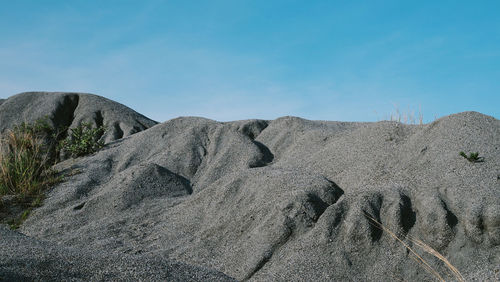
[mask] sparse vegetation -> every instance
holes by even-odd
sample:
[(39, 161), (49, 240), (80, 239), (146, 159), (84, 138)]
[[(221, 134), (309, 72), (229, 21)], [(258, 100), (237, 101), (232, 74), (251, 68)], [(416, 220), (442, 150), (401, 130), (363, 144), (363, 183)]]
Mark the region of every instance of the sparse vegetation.
[(37, 196), (47, 186), (59, 181), (51, 167), (55, 159), (55, 150), (56, 146), (55, 135), (55, 130), (47, 124), (45, 120), (39, 120), (32, 124), (23, 123), (8, 131), (1, 144), (0, 165), (0, 195), (13, 194), (23, 197)]
[(29, 207), (22, 212), (20, 216), (17, 217), (10, 220), (9, 220), (8, 224), (11, 229), (18, 229), (24, 220), (26, 220), (30, 213), (31, 213), (32, 209), (33, 208)]
[[(402, 111), (401, 112), (399, 106), (397, 104), (393, 104), (394, 108), (393, 112), (391, 112), (389, 116), (385, 115), (382, 119), (383, 120), (395, 121), (406, 124), (417, 124), (422, 125), (424, 124), (423, 119), (423, 114), (421, 110), (420, 105), (419, 107), (418, 114), (415, 110), (411, 110), (409, 106), (407, 112)], [(375, 111), (375, 114), (377, 114), (377, 111)]]
[(423, 115), (421, 111), (420, 106), (419, 108), (418, 115), (413, 109), (412, 111), (409, 107), (407, 112), (400, 112), (398, 105), (394, 104), (394, 108), (395, 108), (394, 112), (391, 113), (390, 117), (390, 121), (394, 121), (401, 122), (407, 124), (416, 124), (423, 125)]
[(479, 153), (477, 152), (473, 153), (471, 152), (468, 157), (467, 154), (464, 152), (462, 151), (458, 154), (461, 156), (465, 158), (469, 161), (475, 163), (479, 162), (483, 162), (484, 160), (484, 158), (483, 157), (479, 157)]
[[(21, 207), (21, 214), (7, 216), (7, 222), (11, 228), (16, 229), (27, 217), (30, 213), (32, 208), (40, 206), (43, 200), (43, 191), (61, 180), (61, 179), (51, 167), (56, 160), (58, 132), (52, 127), (48, 123), (46, 119), (41, 119), (31, 124), (25, 123), (15, 126), (11, 130), (7, 131), (0, 143), (0, 197), (7, 195), (12, 195), (16, 196), (9, 202), (9, 207), (1, 207), (5, 210), (9, 210), (13, 206)], [(20, 210), (15, 208), (12, 210)]]
[[(57, 130), (47, 122), (47, 118), (42, 118), (33, 123), (22, 123), (7, 131), (0, 143), (0, 197), (7, 195), (14, 195), (13, 199), (8, 202), (10, 207), (0, 206), (0, 210), (6, 210), (7, 218), (0, 218), (0, 222), (8, 223), (11, 228), (16, 229), (28, 216), (34, 208), (42, 204), (45, 190), (62, 180), (62, 176), (58, 175), (56, 171), (51, 168), (58, 160), (60, 150), (67, 152), (72, 157), (77, 157), (93, 153), (105, 145), (99, 139), (104, 132), (104, 127), (92, 128), (90, 123), (85, 123), (71, 130), (70, 136), (61, 141), (61, 137), (66, 130)], [(10, 210), (18, 210), (14, 216)], [(12, 208), (14, 206), (20, 207), (21, 209)]]
[(60, 149), (64, 152), (68, 153), (72, 157), (78, 157), (94, 153), (104, 146), (104, 142), (99, 140), (104, 133), (106, 129), (102, 126), (93, 128), (91, 123), (83, 123), (75, 128), (71, 129), (71, 132), (67, 139), (66, 139), (61, 142)]

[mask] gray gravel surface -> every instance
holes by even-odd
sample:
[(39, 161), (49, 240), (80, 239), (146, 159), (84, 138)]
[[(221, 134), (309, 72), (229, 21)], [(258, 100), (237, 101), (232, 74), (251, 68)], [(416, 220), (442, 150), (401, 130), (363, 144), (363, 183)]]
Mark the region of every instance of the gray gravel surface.
[(201, 267), (193, 266), (173, 261), (164, 256), (158, 255), (130, 255), (91, 251), (61, 246), (53, 242), (48, 242), (29, 237), (9, 229), (5, 226), (0, 225), (0, 281), (7, 281), (236, 281), (221, 273)]
[[(500, 266), (500, 120), (475, 112), (465, 112), (441, 118), (427, 125), (405, 125), (395, 122), (357, 123), (306, 120), (294, 117), (284, 117), (272, 121), (250, 120), (221, 123), (203, 118), (183, 117), (171, 120), (109, 143), (99, 152), (91, 156), (67, 160), (55, 166), (69, 177), (49, 192), (43, 206), (34, 211), (19, 230), (32, 240), (40, 240), (87, 253), (169, 259), (222, 272), (239, 280), (266, 281), (399, 281), (432, 281), (436, 280), (404, 245), (409, 246), (446, 280), (454, 280), (443, 263), (416, 245), (421, 240), (446, 257), (462, 274), (466, 280), (496, 280)], [(473, 163), (458, 155), (460, 151), (481, 153), (485, 161)], [(397, 240), (388, 232), (377, 228), (367, 216), (371, 216), (402, 240)]]

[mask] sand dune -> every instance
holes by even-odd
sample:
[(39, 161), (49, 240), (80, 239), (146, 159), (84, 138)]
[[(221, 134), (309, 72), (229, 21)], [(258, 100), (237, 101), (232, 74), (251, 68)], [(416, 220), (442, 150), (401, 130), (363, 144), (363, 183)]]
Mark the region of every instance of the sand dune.
[[(433, 281), (433, 277), (399, 241), (372, 224), (366, 213), (383, 224), (410, 246), (420, 250), (411, 239), (421, 240), (442, 254), (469, 280), (495, 279), (500, 263), (500, 120), (475, 112), (465, 112), (447, 116), (426, 125), (406, 125), (395, 122), (360, 123), (306, 120), (295, 117), (285, 117), (274, 120), (252, 120), (221, 122), (195, 117), (180, 117), (159, 124), (115, 102), (91, 94), (45, 93), (22, 93), (0, 103), (0, 129), (9, 128), (20, 120), (32, 120), (47, 115), (54, 124), (75, 126), (84, 121), (108, 127), (105, 148), (93, 155), (64, 161), (55, 166), (60, 171), (80, 170), (52, 189), (42, 207), (36, 209), (19, 230), (23, 234), (0, 228), (0, 277), (32, 278), (43, 272), (47, 279), (90, 279), (99, 280), (136, 278), (148, 280), (176, 279), (200, 281), (230, 279), (260, 281), (317, 281), (338, 280), (388, 281), (401, 279), (412, 281)], [(446, 280), (452, 279), (445, 265), (432, 256), (422, 255)], [(485, 162), (472, 163), (459, 155), (459, 151), (480, 153)], [(26, 251), (25, 244), (34, 251)]]

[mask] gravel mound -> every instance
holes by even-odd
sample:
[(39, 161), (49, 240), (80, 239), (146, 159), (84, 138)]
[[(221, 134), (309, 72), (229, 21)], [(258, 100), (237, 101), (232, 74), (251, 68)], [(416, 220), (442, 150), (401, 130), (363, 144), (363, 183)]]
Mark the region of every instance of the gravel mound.
[[(150, 259), (159, 263), (170, 260), (219, 271), (239, 280), (266, 281), (346, 280), (385, 281), (390, 280), (431, 281), (435, 279), (405, 246), (410, 247), (446, 280), (453, 279), (445, 264), (418, 246), (420, 240), (446, 257), (462, 274), (466, 280), (494, 280), (500, 269), (500, 120), (475, 112), (465, 112), (442, 118), (426, 125), (406, 125), (395, 122), (357, 123), (306, 120), (294, 117), (284, 117), (272, 121), (254, 120), (219, 122), (202, 118), (184, 117), (171, 120), (109, 143), (95, 155), (60, 162), (55, 168), (70, 176), (50, 191), (42, 207), (35, 210), (19, 230), (31, 240), (43, 240), (58, 250), (68, 248), (85, 253)], [(479, 152), (484, 162), (471, 162), (459, 155), (460, 151)], [(108, 279), (88, 270), (97, 279)], [(387, 228), (383, 231), (373, 220)], [(56, 256), (47, 252), (46, 259)], [(11, 251), (13, 261), (17, 256)]]
[(47, 117), (52, 126), (64, 128), (65, 127), (74, 128), (84, 122), (90, 123), (96, 126), (105, 126), (107, 129), (106, 134), (102, 137), (105, 143), (122, 138), (154, 126), (157, 122), (153, 121), (123, 105), (105, 98), (93, 94), (75, 93), (49, 92), (27, 92), (12, 96), (0, 102), (0, 132), (4, 132), (5, 130), (23, 122), (31, 123), (38, 119)]

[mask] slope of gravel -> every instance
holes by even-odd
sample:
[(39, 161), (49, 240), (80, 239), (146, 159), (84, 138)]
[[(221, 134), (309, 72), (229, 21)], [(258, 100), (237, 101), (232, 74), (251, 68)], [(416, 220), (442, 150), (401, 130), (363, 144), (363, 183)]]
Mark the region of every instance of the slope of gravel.
[(0, 281), (136, 281), (141, 280), (146, 281), (236, 281), (221, 273), (203, 268), (188, 265), (172, 261), (165, 257), (161, 256), (110, 254), (99, 252), (89, 252), (85, 250), (63, 247), (56, 244), (35, 239), (10, 230), (4, 226), (0, 225)]
[[(405, 125), (395, 122), (355, 123), (306, 120), (294, 117), (284, 117), (273, 121), (249, 120), (223, 123), (201, 118), (189, 117), (177, 118), (107, 144), (103, 150), (91, 156), (67, 160), (57, 165), (57, 169), (72, 176), (51, 190), (42, 208), (36, 209), (19, 230), (27, 236), (84, 252), (121, 256), (164, 258), (220, 271), (239, 280), (268, 281), (348, 280), (378, 281), (403, 280), (433, 281), (433, 277), (402, 244), (410, 246), (447, 280), (452, 278), (441, 261), (422, 251), (415, 243), (421, 240), (444, 255), (469, 280), (495, 280), (500, 264), (500, 120), (474, 112), (465, 112), (448, 116), (426, 125)], [(480, 153), (485, 162), (473, 163), (458, 155), (460, 151)], [(401, 242), (394, 239), (390, 232), (378, 229), (366, 215), (372, 217), (401, 238)]]

